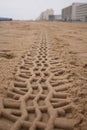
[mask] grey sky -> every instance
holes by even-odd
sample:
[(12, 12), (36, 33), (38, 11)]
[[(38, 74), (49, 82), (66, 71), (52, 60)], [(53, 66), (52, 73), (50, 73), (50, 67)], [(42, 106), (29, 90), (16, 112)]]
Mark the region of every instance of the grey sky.
[(56, 14), (60, 14), (61, 13), (61, 9), (73, 3), (74, 2), (87, 2), (87, 0), (0, 0), (0, 17), (11, 17), (15, 19), (34, 19), (38, 17), (42, 11), (47, 10), (45, 9), (53, 8)]

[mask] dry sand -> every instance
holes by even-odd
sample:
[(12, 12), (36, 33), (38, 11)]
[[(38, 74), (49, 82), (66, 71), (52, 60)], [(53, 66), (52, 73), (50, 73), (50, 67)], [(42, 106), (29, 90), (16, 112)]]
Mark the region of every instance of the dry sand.
[(87, 130), (87, 23), (73, 23), (51, 22), (39, 22), (17, 21), (11, 22), (0, 22), (0, 130)]

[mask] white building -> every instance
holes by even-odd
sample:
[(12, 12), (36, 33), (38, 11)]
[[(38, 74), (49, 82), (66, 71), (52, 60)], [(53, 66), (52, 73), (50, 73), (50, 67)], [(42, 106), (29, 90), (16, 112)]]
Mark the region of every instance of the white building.
[(84, 4), (82, 3), (73, 3), (72, 6), (72, 15), (71, 13), (72, 17), (71, 20), (76, 21), (77, 19), (77, 13), (76, 15), (77, 8), (78, 6)]
[(47, 9), (46, 11), (42, 12), (38, 19), (39, 20), (49, 20), (49, 15), (53, 15), (54, 14), (54, 10), (52, 9)]
[[(63, 9), (62, 9), (62, 19), (66, 21), (76, 21), (79, 20), (79, 21), (86, 21), (87, 18), (86, 17), (87, 17), (87, 3), (73, 3), (71, 6), (69, 6)], [(83, 17), (84, 17), (84, 18)], [(84, 20), (83, 20), (84, 19)]]
[(77, 20), (84, 21), (82, 22), (86, 21), (87, 23), (87, 4), (81, 4), (83, 5), (79, 5), (77, 8), (76, 12), (76, 16)]

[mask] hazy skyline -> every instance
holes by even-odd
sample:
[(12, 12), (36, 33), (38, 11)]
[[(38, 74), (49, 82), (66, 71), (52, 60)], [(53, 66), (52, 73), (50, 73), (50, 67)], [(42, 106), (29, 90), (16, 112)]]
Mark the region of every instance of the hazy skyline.
[(61, 9), (72, 4), (74, 2), (83, 2), (87, 3), (87, 0), (0, 0), (0, 17), (10, 17), (14, 19), (35, 19), (39, 16), (41, 12), (47, 9), (48, 9), (52, 8), (55, 12), (55, 14), (61, 14)]

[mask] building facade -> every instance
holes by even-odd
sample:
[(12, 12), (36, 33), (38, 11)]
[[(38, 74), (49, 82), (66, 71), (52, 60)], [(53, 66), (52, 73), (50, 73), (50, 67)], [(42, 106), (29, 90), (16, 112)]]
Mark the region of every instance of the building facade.
[(63, 9), (62, 10), (62, 19), (65, 21), (86, 21), (87, 17), (87, 3), (73, 3), (72, 5), (67, 7)]
[(67, 7), (63, 9), (62, 10), (62, 19), (65, 21), (70, 21), (72, 18), (72, 6), (68, 6), (70, 7)]
[(79, 5), (77, 8), (76, 13), (77, 20), (85, 22), (83, 21), (86, 21), (87, 23), (87, 4), (81, 4), (83, 5)]

